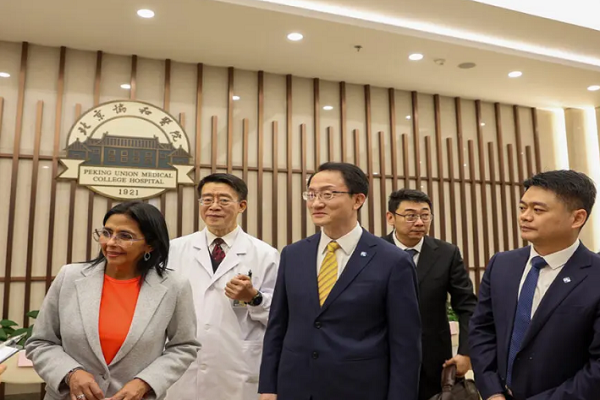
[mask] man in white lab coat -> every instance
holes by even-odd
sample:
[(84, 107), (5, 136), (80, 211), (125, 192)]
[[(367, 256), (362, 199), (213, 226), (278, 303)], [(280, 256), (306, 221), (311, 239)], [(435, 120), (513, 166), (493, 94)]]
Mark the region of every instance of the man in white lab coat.
[(237, 224), (237, 217), (246, 210), (248, 189), (244, 181), (232, 174), (214, 173), (201, 180), (198, 187), (200, 214), (206, 226), (204, 230), (171, 241), (168, 267), (188, 277), (192, 285), (198, 323), (198, 339), (202, 346), (197, 358), (183, 376), (168, 392), (167, 400), (258, 400), (258, 377), (263, 343), (279, 261), (279, 252), (266, 243), (244, 232)]

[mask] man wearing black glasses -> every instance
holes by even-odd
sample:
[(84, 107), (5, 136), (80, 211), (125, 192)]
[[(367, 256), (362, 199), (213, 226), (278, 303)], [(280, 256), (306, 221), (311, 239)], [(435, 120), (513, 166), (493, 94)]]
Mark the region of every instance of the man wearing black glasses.
[[(402, 189), (391, 194), (388, 204), (387, 221), (395, 229), (385, 239), (409, 253), (415, 262), (419, 284), (419, 297), (422, 326), (422, 343), (423, 357), (419, 393), (419, 400), (427, 400), (441, 391), (441, 371), (445, 364), (456, 364), (458, 376), (464, 376), (471, 367), (468, 349), (468, 332), (469, 320), (475, 309), (477, 301), (470, 278), (466, 270), (458, 246), (427, 236), (433, 219), (432, 203), (428, 195), (418, 190)], [(453, 357), (450, 331), (446, 311), (447, 294), (450, 294), (452, 307), (459, 319), (460, 332), (458, 354)]]

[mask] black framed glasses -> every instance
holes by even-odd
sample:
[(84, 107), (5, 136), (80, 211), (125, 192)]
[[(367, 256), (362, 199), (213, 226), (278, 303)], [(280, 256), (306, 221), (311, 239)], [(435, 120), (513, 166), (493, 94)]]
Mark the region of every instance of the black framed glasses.
[(419, 214), (412, 213), (406, 214), (401, 214), (394, 212), (395, 216), (396, 215), (404, 218), (406, 222), (415, 222), (420, 218), (422, 222), (426, 223), (429, 222), (433, 219), (433, 214), (429, 213)]

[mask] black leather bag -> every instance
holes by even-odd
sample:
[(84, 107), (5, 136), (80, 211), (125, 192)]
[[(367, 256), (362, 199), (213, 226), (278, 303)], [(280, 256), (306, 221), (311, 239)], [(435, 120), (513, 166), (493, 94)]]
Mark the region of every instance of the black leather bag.
[(430, 398), (430, 400), (480, 400), (480, 396), (473, 380), (464, 378), (456, 378), (456, 365), (451, 365), (444, 368), (442, 372), (442, 392)]

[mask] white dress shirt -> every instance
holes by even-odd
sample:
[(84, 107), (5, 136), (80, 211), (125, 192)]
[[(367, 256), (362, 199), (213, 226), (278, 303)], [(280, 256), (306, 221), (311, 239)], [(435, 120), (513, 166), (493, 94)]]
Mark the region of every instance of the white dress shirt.
[[(221, 238), (224, 242), (221, 247), (226, 255), (233, 245), (240, 229), (239, 224), (234, 230)], [(207, 244), (209, 248), (210, 253), (211, 255), (215, 246), (214, 241), (218, 237), (212, 233), (209, 229), (206, 229)]]
[[(576, 240), (572, 245), (560, 251), (544, 256), (542, 257), (548, 265), (540, 270), (539, 276), (533, 300), (531, 316), (532, 318), (548, 289), (560, 272), (569, 259), (570, 259), (580, 245), (580, 241)], [(532, 267), (531, 260), (535, 257), (540, 255), (535, 250), (533, 246), (530, 246), (530, 256), (522, 276), (519, 288), (519, 297), (523, 285), (528, 274)]]
[[(335, 251), (338, 267), (338, 279), (345, 268), (352, 254), (356, 248), (363, 233), (362, 227), (357, 223), (356, 227), (344, 236), (336, 240), (340, 247)], [(317, 275), (319, 274), (323, 260), (324, 260), (327, 250), (327, 245), (334, 240), (327, 236), (323, 230), (321, 232), (321, 238), (319, 244), (317, 258)]]
[(393, 234), (393, 238), (395, 243), (397, 247), (401, 248), (402, 250), (413, 249), (417, 251), (417, 252), (413, 257), (413, 259), (415, 266), (418, 264), (419, 256), (420, 258), (421, 251), (424, 241), (424, 236), (415, 246), (408, 248), (410, 247), (405, 246), (402, 242), (400, 242), (396, 235), (396, 231), (394, 231)]

